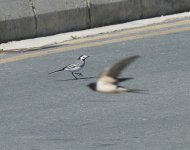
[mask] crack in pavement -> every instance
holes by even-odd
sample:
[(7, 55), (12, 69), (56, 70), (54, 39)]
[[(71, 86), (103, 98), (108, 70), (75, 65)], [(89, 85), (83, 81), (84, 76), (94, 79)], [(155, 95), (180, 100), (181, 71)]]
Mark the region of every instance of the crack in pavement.
[(87, 7), (88, 14), (89, 20), (89, 27), (91, 28), (92, 27), (92, 23), (91, 12), (91, 5), (90, 0), (85, 0)]
[(34, 14), (35, 28), (37, 34), (38, 22), (36, 10), (36, 7), (34, 5), (33, 0), (29, 0), (29, 3), (31, 7)]

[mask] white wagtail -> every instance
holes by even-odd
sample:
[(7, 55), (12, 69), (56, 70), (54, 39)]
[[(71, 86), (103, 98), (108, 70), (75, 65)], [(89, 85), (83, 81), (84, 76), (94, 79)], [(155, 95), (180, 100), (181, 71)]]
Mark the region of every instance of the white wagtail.
[(140, 93), (145, 90), (135, 89), (128, 89), (124, 87), (119, 86), (118, 84), (119, 80), (118, 77), (122, 70), (130, 64), (135, 60), (141, 56), (133, 56), (125, 58), (114, 64), (110, 67), (105, 68), (100, 74), (97, 78), (97, 79), (96, 83), (91, 83), (87, 86), (91, 89), (95, 91), (107, 93), (113, 93), (128, 92)]
[(76, 74), (80, 76), (82, 76), (82, 73), (77, 72), (82, 69), (85, 65), (85, 59), (89, 57), (90, 56), (85, 55), (81, 55), (75, 63), (70, 64), (66, 66), (61, 69), (54, 71), (50, 73), (49, 74), (49, 75), (57, 72), (64, 71), (64, 70), (67, 71), (71, 72), (74, 78), (77, 79), (79, 79), (74, 75)]

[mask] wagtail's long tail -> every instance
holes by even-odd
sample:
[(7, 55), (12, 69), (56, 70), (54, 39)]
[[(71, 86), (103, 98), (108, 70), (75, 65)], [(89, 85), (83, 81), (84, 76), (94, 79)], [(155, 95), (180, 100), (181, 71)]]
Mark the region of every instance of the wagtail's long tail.
[(66, 68), (65, 67), (63, 68), (58, 70), (48, 73), (48, 75), (58, 72), (62, 71)]

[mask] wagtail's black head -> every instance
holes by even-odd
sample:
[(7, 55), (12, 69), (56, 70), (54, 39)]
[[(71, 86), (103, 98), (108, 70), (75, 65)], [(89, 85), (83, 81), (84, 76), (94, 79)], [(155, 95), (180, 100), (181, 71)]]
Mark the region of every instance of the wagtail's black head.
[(83, 61), (87, 58), (91, 56), (83, 55), (81, 55), (78, 59)]

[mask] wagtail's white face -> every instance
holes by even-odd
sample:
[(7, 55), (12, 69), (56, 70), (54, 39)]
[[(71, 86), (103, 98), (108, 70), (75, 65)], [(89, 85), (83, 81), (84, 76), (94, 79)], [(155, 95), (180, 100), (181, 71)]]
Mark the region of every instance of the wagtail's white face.
[(85, 55), (81, 55), (78, 59), (83, 61), (90, 56)]

